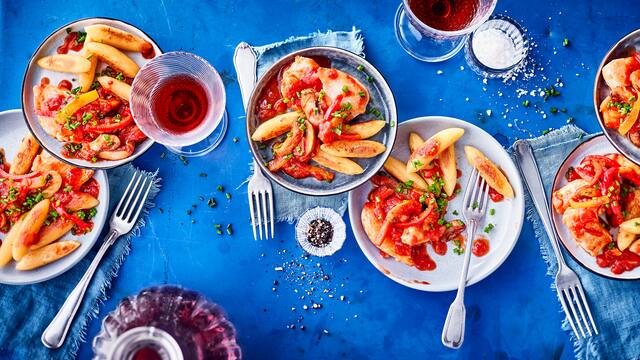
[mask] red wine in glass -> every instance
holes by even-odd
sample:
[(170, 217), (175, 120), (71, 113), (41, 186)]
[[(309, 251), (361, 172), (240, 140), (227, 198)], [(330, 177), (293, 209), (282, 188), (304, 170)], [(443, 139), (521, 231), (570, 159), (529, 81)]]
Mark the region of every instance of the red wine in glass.
[(474, 18), (479, 6), (479, 0), (408, 0), (409, 7), (416, 17), (425, 24), (439, 30), (446, 31), (456, 31), (466, 28)]
[(199, 126), (206, 117), (209, 104), (206, 91), (203, 85), (196, 79), (190, 76), (184, 75), (174, 75), (163, 80), (159, 83), (153, 98), (152, 110), (157, 123), (162, 128), (169, 133), (182, 134), (189, 132)]

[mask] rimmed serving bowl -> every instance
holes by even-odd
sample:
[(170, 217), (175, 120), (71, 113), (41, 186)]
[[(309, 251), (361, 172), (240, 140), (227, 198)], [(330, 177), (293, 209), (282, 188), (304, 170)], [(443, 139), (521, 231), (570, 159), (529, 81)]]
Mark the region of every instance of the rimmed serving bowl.
[[(112, 26), (134, 34), (151, 43), (157, 56), (162, 54), (162, 50), (150, 36), (135, 26), (120, 20), (102, 17), (96, 17), (77, 20), (66, 24), (53, 31), (38, 47), (29, 60), (22, 83), (22, 110), (28, 127), (42, 147), (62, 161), (74, 166), (93, 169), (107, 169), (121, 166), (134, 160), (148, 150), (154, 143), (151, 139), (147, 139), (137, 145), (132, 155), (124, 159), (118, 160), (102, 160), (95, 163), (80, 159), (63, 157), (62, 152), (64, 143), (50, 136), (43, 128), (39, 122), (35, 111), (33, 87), (39, 83), (43, 77), (48, 77), (53, 85), (64, 79), (71, 81), (73, 87), (78, 86), (76, 74), (60, 73), (40, 68), (36, 63), (39, 58), (55, 54), (58, 46), (62, 44), (67, 33), (65, 29), (70, 28), (74, 30), (83, 29), (86, 25), (101, 24)], [(137, 53), (126, 52), (140, 67), (150, 60)]]
[[(347, 192), (364, 183), (379, 171), (390, 154), (395, 142), (397, 125), (397, 113), (395, 101), (390, 88), (384, 78), (377, 69), (363, 58), (354, 53), (334, 47), (312, 47), (288, 54), (272, 65), (259, 80), (251, 96), (247, 109), (247, 136), (252, 154), (261, 170), (271, 179), (289, 190), (306, 195), (317, 196), (327, 196)], [(345, 72), (356, 78), (368, 89), (370, 96), (368, 109), (377, 108), (382, 115), (363, 114), (353, 119), (350, 123), (380, 119), (381, 115), (387, 122), (386, 126), (377, 134), (369, 139), (383, 143), (387, 148), (383, 153), (373, 158), (365, 159), (353, 159), (365, 170), (361, 175), (347, 175), (336, 172), (333, 182), (319, 181), (313, 178), (296, 179), (281, 172), (273, 173), (266, 167), (265, 162), (272, 158), (270, 143), (266, 146), (262, 146), (250, 138), (259, 123), (257, 107), (260, 98), (272, 79), (276, 78), (283, 67), (294, 61), (296, 56), (303, 56), (328, 59), (332, 67)], [(362, 70), (357, 69), (362, 64)]]
[(606, 84), (602, 75), (602, 70), (604, 66), (612, 60), (619, 58), (630, 56), (634, 51), (640, 51), (640, 28), (625, 36), (614, 45), (610, 49), (605, 56), (596, 73), (593, 96), (594, 102), (594, 109), (600, 125), (604, 134), (610, 143), (621, 153), (626, 157), (637, 164), (640, 164), (640, 148), (632, 143), (627, 136), (621, 135), (617, 129), (611, 129), (606, 127), (599, 109), (601, 103), (611, 92)]

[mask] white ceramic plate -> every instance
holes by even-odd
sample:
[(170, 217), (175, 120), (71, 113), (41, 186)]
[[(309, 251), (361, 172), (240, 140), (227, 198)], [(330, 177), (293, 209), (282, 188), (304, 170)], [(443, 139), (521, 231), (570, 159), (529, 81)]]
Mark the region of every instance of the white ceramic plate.
[[(39, 83), (43, 77), (47, 77), (51, 80), (51, 84), (57, 84), (64, 79), (71, 81), (73, 87), (78, 87), (77, 74), (59, 73), (43, 69), (36, 64), (37, 60), (43, 57), (55, 54), (57, 47), (61, 45), (67, 34), (66, 29), (70, 27), (73, 31), (82, 30), (86, 26), (96, 24), (104, 24), (124, 30), (136, 35), (148, 41), (153, 45), (156, 56), (162, 53), (156, 43), (144, 32), (130, 24), (117, 20), (105, 18), (90, 18), (75, 21), (59, 28), (46, 38), (33, 54), (28, 64), (23, 81), (22, 90), (22, 106), (28, 126), (40, 144), (56, 157), (74, 166), (96, 169), (106, 169), (116, 167), (131, 162), (146, 151), (153, 143), (152, 139), (148, 139), (137, 145), (133, 154), (126, 159), (110, 161), (106, 160), (101, 160), (95, 163), (80, 159), (66, 158), (60, 154), (64, 143), (48, 135), (41, 126), (35, 113), (33, 87)], [(150, 60), (144, 58), (140, 53), (124, 52), (141, 67)], [(101, 63), (95, 71), (98, 72), (105, 68), (105, 64)], [(70, 55), (76, 53), (69, 50)]]
[[(482, 257), (472, 256), (468, 278), (468, 285), (475, 284), (489, 275), (501, 265), (511, 252), (519, 236), (524, 217), (524, 193), (519, 173), (507, 152), (493, 137), (475, 125), (453, 118), (437, 116), (417, 118), (401, 123), (398, 129), (397, 140), (391, 155), (404, 162), (409, 158), (408, 137), (411, 132), (416, 132), (426, 139), (439, 131), (453, 127), (459, 127), (465, 129), (465, 135), (455, 143), (457, 166), (462, 172), (462, 177), (457, 180), (464, 189), (472, 169), (465, 157), (463, 148), (466, 144), (476, 147), (498, 165), (506, 174), (515, 192), (515, 199), (506, 199), (498, 203), (490, 202), (488, 209), (495, 208), (495, 215), (491, 216), (487, 214), (485, 221), (478, 227), (478, 235), (482, 235), (490, 240), (490, 252)], [(454, 253), (452, 244), (448, 243), (448, 252), (443, 256), (436, 255), (430, 245), (427, 250), (438, 266), (434, 271), (421, 271), (389, 258), (383, 258), (367, 236), (360, 221), (361, 210), (373, 185), (368, 182), (349, 193), (349, 213), (352, 229), (360, 247), (371, 263), (386, 276), (403, 285), (420, 290), (433, 292), (455, 290), (457, 286), (464, 257)], [(449, 203), (446, 219), (461, 218), (462, 193)], [(488, 235), (482, 231), (488, 223), (494, 223), (495, 227)], [(452, 215), (453, 210), (458, 210), (459, 216)]]
[[(98, 199), (100, 203), (97, 208), (97, 213), (93, 220), (94, 226), (92, 231), (81, 236), (75, 236), (69, 233), (62, 238), (66, 240), (75, 240), (81, 243), (80, 247), (70, 254), (57, 261), (36, 269), (27, 271), (19, 271), (15, 269), (15, 261), (0, 269), (0, 284), (14, 284), (18, 285), (35, 283), (44, 281), (60, 275), (72, 267), (88, 253), (95, 243), (106, 221), (109, 198), (109, 187), (106, 172), (102, 170), (97, 170), (94, 175), (100, 187)], [(21, 140), (29, 131), (25, 124), (24, 118), (21, 110), (0, 111), (0, 147), (4, 148), (7, 160), (11, 162), (15, 155)], [(5, 234), (0, 234), (0, 238), (4, 238)]]
[[(618, 275), (611, 272), (610, 268), (604, 268), (597, 265), (595, 257), (589, 254), (578, 245), (571, 235), (569, 231), (562, 221), (562, 216), (553, 210), (552, 220), (563, 245), (576, 261), (589, 270), (597, 274), (610, 278), (631, 280), (640, 279), (640, 267), (630, 271), (624, 272)], [(564, 176), (571, 166), (578, 166), (585, 156), (598, 154), (602, 155), (610, 153), (619, 153), (603, 134), (588, 140), (581, 144), (568, 155), (558, 170), (555, 177), (552, 189), (557, 190), (568, 183)]]

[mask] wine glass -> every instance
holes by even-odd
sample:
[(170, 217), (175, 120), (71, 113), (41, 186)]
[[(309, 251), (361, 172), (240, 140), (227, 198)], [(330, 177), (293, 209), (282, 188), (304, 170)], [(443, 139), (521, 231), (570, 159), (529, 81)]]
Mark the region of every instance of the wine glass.
[[(428, 25), (417, 17), (414, 11), (419, 0), (403, 0), (396, 13), (395, 20), (395, 32), (398, 42), (407, 53), (418, 60), (428, 62), (439, 62), (449, 59), (458, 53), (464, 46), (467, 36), (488, 19), (494, 10), (497, 0), (477, 0), (477, 6), (471, 20), (464, 24), (459, 29), (451, 30), (441, 30)], [(457, 11), (456, 3), (452, 0), (433, 0), (430, 6), (446, 6), (448, 14)], [(435, 9), (426, 9), (431, 10), (436, 11)]]
[(223, 82), (217, 71), (204, 59), (194, 54), (186, 52), (167, 52), (149, 61), (139, 72), (134, 79), (132, 85), (130, 106), (134, 120), (142, 132), (154, 141), (164, 145), (172, 152), (185, 156), (204, 156), (220, 144), (227, 130), (228, 120), (225, 108), (226, 96)]

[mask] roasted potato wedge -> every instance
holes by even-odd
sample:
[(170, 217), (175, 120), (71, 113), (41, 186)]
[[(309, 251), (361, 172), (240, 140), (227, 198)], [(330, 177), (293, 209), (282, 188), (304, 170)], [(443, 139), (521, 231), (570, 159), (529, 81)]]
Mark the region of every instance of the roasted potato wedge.
[(47, 217), (49, 211), (50, 203), (50, 199), (44, 199), (35, 205), (25, 216), (23, 220), (23, 224), (20, 228), (13, 243), (12, 250), (12, 255), (15, 260), (18, 261), (24, 257), (27, 253), (30, 245), (37, 242), (37, 237), (40, 229)]
[(45, 246), (59, 239), (67, 233), (73, 228), (73, 222), (62, 218), (58, 218), (57, 220), (46, 226), (42, 226), (38, 234), (38, 242), (30, 246), (29, 250), (35, 250)]
[(495, 191), (507, 198), (513, 198), (514, 194), (513, 190), (508, 180), (501, 170), (479, 150), (470, 146), (465, 146), (464, 148), (467, 159), (472, 166), (477, 169), (480, 175)]
[(620, 230), (623, 231), (636, 235), (640, 235), (640, 218), (632, 218), (634, 219), (627, 220), (620, 224)]
[(3, 267), (10, 262), (13, 258), (12, 252), (13, 250), (13, 245), (20, 231), (23, 221), (24, 217), (21, 217), (13, 226), (6, 235), (0, 246), (0, 267)]
[(91, 67), (91, 62), (84, 57), (79, 55), (69, 54), (57, 54), (44, 57), (37, 60), (37, 64), (42, 68), (58, 72), (73, 73), (84, 73), (90, 71)]
[(94, 42), (107, 44), (119, 49), (127, 51), (142, 52), (148, 52), (152, 47), (150, 43), (135, 35), (120, 29), (115, 28), (107, 25), (99, 24), (86, 26), (85, 29), (88, 37)]
[(369, 140), (357, 140), (353, 141), (340, 140), (327, 144), (322, 144), (321, 149), (327, 153), (335, 156), (355, 158), (369, 158), (374, 157), (384, 152), (386, 149), (385, 145), (381, 144), (381, 143)]
[(426, 167), (443, 151), (454, 144), (464, 133), (464, 129), (460, 128), (450, 128), (441, 131), (435, 134), (421, 145), (416, 150), (412, 152), (408, 162), (406, 163), (407, 172), (416, 172)]
[[(90, 91), (92, 85), (94, 80), (95, 75), (95, 71), (98, 63), (98, 57), (93, 54), (87, 50), (83, 47), (81, 54), (91, 63), (91, 67), (89, 71), (82, 73), (78, 75), (78, 79), (79, 83), (82, 88), (81, 91), (86, 92)], [(84, 41), (88, 43), (88, 39)]]
[(289, 131), (296, 120), (302, 116), (296, 112), (288, 112), (276, 116), (264, 122), (257, 127), (251, 137), (253, 141), (260, 141), (260, 142), (269, 140), (281, 135)]
[(391, 175), (396, 178), (399, 182), (405, 183), (409, 181), (413, 181), (413, 186), (417, 189), (424, 191), (428, 191), (428, 184), (421, 176), (416, 173), (410, 173), (406, 171), (406, 167), (404, 163), (397, 159), (392, 156), (388, 156), (390, 157), (385, 161), (384, 165), (384, 169)]
[(332, 155), (327, 153), (323, 150), (319, 149), (316, 155), (311, 159), (321, 165), (332, 170), (342, 173), (350, 175), (354, 175), (363, 173), (364, 171), (360, 165), (353, 161), (349, 159)]
[(440, 153), (439, 157), (440, 167), (442, 172), (444, 184), (444, 188), (445, 192), (448, 196), (452, 195), (455, 189), (457, 181), (457, 167), (455, 155), (455, 148), (453, 144)]
[(619, 250), (623, 251), (629, 247), (635, 240), (637, 236), (635, 234), (627, 232), (621, 229), (618, 233), (617, 236), (616, 240), (617, 244)]
[(634, 253), (640, 255), (640, 239), (637, 239), (629, 246), (629, 250)]
[(23, 257), (16, 265), (16, 270), (31, 270), (53, 262), (69, 254), (75, 250), (80, 246), (80, 242), (76, 241), (62, 241), (48, 245), (42, 248), (30, 252)]
[(65, 124), (67, 117), (72, 115), (81, 108), (86, 105), (98, 99), (99, 95), (95, 89), (86, 93), (84, 93), (78, 96), (65, 105), (65, 107), (56, 114), (56, 121), (60, 124)]
[(76, 193), (73, 197), (65, 206), (68, 210), (75, 211), (86, 209), (94, 208), (99, 204), (99, 200), (92, 196), (86, 193)]
[(348, 125), (348, 127), (345, 134), (350, 135), (354, 134), (359, 136), (361, 140), (362, 139), (367, 139), (374, 136), (383, 129), (386, 123), (384, 120), (370, 120), (372, 121), (361, 122)]
[(412, 131), (409, 135), (408, 146), (409, 144), (410, 153), (414, 152), (425, 142), (423, 138), (418, 134)]
[(17, 153), (11, 164), (10, 171), (9, 169), (10, 174), (22, 175), (28, 173), (31, 168), (33, 160), (39, 151), (40, 147), (38, 143), (32, 135), (29, 134), (22, 139), (22, 140)]
[[(139, 72), (139, 66), (134, 61), (121, 51), (112, 46), (105, 44), (94, 42), (84, 44), (88, 51), (92, 53), (100, 59), (116, 70), (121, 72), (124, 76), (132, 78)], [(84, 60), (88, 62), (85, 58)]]
[(120, 98), (128, 102), (130, 101), (131, 86), (124, 82), (108, 76), (101, 76), (96, 79), (102, 87), (110, 91)]

